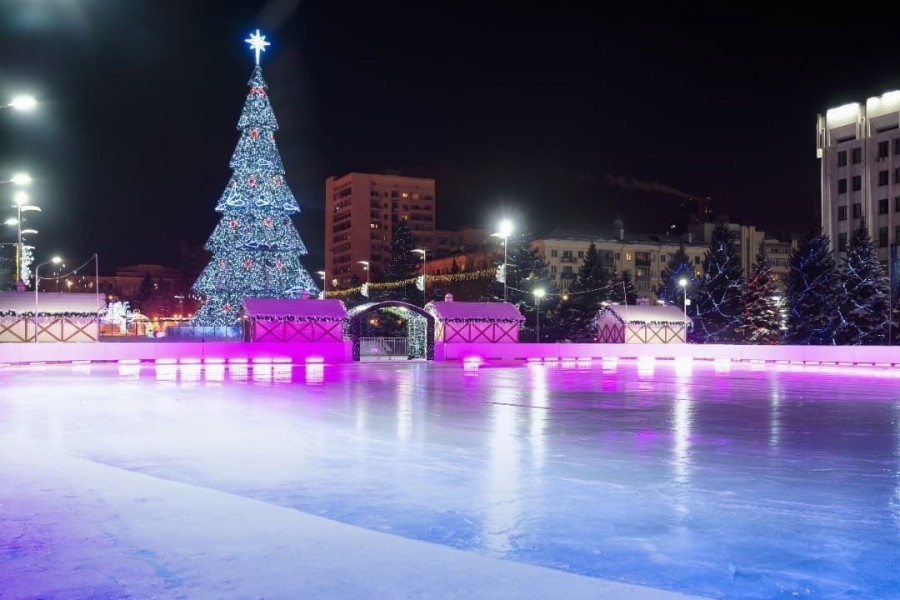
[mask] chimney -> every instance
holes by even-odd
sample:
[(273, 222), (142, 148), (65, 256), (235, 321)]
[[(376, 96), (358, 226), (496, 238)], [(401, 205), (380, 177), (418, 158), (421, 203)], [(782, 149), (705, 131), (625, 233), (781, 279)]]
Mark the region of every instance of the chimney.
[(445, 296), (444, 301), (447, 302), (453, 302), (454, 300), (452, 293), (447, 293)]
[(621, 220), (614, 220), (614, 229), (616, 237), (620, 240), (624, 240), (625, 231), (624, 226), (624, 222)]

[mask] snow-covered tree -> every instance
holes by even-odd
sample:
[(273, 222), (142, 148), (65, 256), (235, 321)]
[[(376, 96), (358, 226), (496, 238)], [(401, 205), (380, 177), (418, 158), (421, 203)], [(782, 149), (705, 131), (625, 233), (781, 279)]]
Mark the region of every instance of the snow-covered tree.
[(812, 234), (792, 253), (790, 271), (787, 280), (786, 293), (788, 312), (787, 329), (785, 339), (789, 344), (810, 345), (829, 345), (833, 343), (833, 333), (836, 320), (837, 285), (834, 259), (831, 251), (829, 238), (818, 232)]
[[(666, 268), (661, 273), (661, 285), (656, 296), (667, 305), (677, 306), (684, 309), (685, 290), (689, 299), (695, 298), (697, 288), (697, 282), (694, 269), (682, 243), (670, 259)], [(684, 278), (687, 282), (687, 286), (683, 290), (679, 282)]]
[(739, 327), (741, 323), (743, 288), (742, 272), (736, 247), (733, 232), (724, 225), (719, 225), (714, 229), (711, 240), (703, 261), (703, 273), (698, 290), (693, 332), (697, 340), (706, 343), (734, 343), (740, 341)]
[(584, 261), (568, 292), (568, 300), (561, 303), (559, 313), (561, 324), (568, 339), (581, 339), (590, 338), (593, 334), (591, 322), (601, 308), (601, 304), (606, 298), (606, 278), (595, 243), (591, 243), (585, 255)]
[(886, 278), (883, 268), (879, 262), (874, 244), (863, 221), (854, 232), (848, 245), (839, 274), (837, 300), (837, 321), (834, 333), (834, 343), (841, 345), (874, 345), (885, 344), (887, 340), (889, 311), (889, 298)]
[(781, 337), (780, 321), (777, 303), (773, 300), (774, 290), (774, 283), (769, 262), (763, 245), (760, 245), (751, 273), (747, 279), (743, 299), (743, 314), (740, 332), (744, 341), (753, 344), (778, 344)]
[(606, 284), (605, 295), (605, 300), (614, 304), (620, 304), (637, 305), (638, 293), (628, 270), (624, 270)]

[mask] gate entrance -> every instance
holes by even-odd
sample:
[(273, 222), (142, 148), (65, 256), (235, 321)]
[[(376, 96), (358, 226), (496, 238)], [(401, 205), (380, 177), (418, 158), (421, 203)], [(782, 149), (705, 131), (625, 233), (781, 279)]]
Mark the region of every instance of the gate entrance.
[[(434, 360), (434, 344), (435, 318), (419, 307), (402, 301), (390, 300), (357, 306), (348, 311), (349, 336), (353, 342), (353, 359), (358, 360), (423, 359)], [(369, 314), (385, 308), (394, 308), (399, 310), (407, 324), (407, 337), (375, 337), (361, 336)]]

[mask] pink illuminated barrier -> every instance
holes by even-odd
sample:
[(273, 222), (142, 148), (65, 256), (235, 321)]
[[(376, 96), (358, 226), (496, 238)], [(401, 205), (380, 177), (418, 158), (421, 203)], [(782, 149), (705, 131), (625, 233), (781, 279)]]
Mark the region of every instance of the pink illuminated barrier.
[(341, 343), (302, 343), (298, 344), (221, 342), (217, 343), (174, 342), (162, 343), (157, 342), (74, 344), (57, 343), (35, 344), (0, 344), (0, 365), (31, 364), (41, 363), (84, 364), (109, 362), (127, 365), (131, 364), (152, 363), (163, 365), (186, 365), (239, 363), (254, 364), (307, 363), (311, 364), (338, 363), (352, 360), (352, 342)]

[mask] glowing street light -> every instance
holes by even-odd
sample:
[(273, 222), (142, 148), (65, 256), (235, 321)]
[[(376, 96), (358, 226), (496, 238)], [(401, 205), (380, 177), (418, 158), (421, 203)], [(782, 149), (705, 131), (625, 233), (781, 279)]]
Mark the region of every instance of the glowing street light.
[(540, 343), (540, 300), (546, 295), (546, 291), (542, 288), (538, 288), (532, 291), (535, 298), (536, 318), (536, 339), (537, 343)]
[(39, 287), (39, 271), (40, 267), (50, 264), (59, 264), (62, 262), (62, 258), (58, 256), (55, 256), (48, 261), (38, 264), (35, 268), (35, 302), (34, 321), (35, 325), (34, 334), (34, 342), (37, 343), (38, 341), (39, 328), (38, 324), (39, 304), (39, 297), (38, 293)]
[(20, 221), (16, 218), (10, 218), (5, 221), (6, 226), (7, 225), (18, 225)]
[(13, 97), (8, 104), (0, 106), (0, 108), (11, 108), (20, 111), (30, 111), (35, 109), (37, 105), (37, 101), (34, 97), (25, 95)]
[(322, 278), (323, 286), (323, 296), (324, 298), (324, 293), (326, 290), (327, 285), (326, 276), (326, 272), (324, 271), (317, 271), (317, 274)]
[(33, 181), (31, 177), (26, 173), (16, 173), (11, 176), (10, 179), (4, 180), (0, 180), (0, 184), (28, 185)]
[[(24, 190), (20, 190), (15, 193), (13, 198), (15, 203), (13, 207), (16, 209), (17, 218), (6, 220), (6, 224), (17, 226), (16, 261), (16, 284), (24, 283), (24, 279), (21, 266), (23, 251), (23, 246), (22, 238), (23, 234), (38, 234), (37, 230), (31, 229), (22, 229), (23, 220), (22, 213), (29, 212), (42, 212), (39, 206), (28, 204), (29, 196)], [(31, 178), (25, 174), (17, 174), (9, 181), (14, 182), (18, 177), (18, 181), (22, 182), (26, 181), (30, 182)]]
[(508, 237), (512, 234), (514, 229), (512, 221), (506, 218), (499, 222), (498, 232), (491, 235), (493, 236), (503, 238), (504, 252), (504, 258), (502, 267), (504, 288), (504, 302), (507, 302), (507, 245)]

